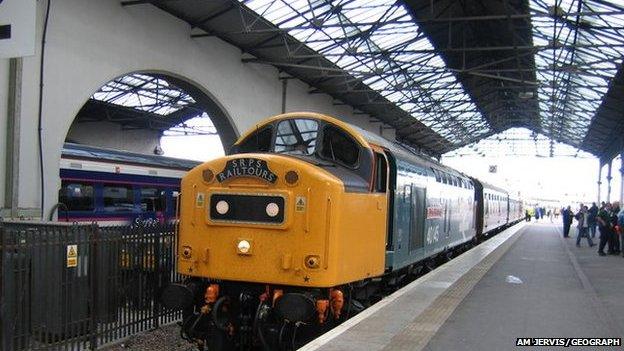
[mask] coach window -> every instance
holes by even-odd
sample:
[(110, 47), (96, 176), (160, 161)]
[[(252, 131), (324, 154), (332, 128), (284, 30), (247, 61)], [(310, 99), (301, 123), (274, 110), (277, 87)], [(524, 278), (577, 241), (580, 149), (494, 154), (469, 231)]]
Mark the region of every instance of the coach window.
[(141, 210), (150, 212), (157, 211), (164, 211), (165, 194), (162, 190), (155, 188), (141, 188)]
[(134, 208), (134, 199), (133, 190), (131, 186), (116, 185), (104, 185), (103, 189), (103, 193), (104, 211), (109, 212), (113, 212), (132, 211)]
[(76, 182), (71, 182), (63, 181), (59, 194), (59, 202), (65, 204), (69, 211), (92, 211), (94, 208), (94, 189), (91, 184)]
[(439, 172), (435, 169), (432, 168), (432, 170), (434, 174), (434, 176), (436, 180), (436, 182), (441, 182), (441, 178)]
[(260, 130), (255, 132), (250, 135), (243, 141), (239, 144), (238, 148), (238, 152), (242, 153), (251, 152), (269, 152), (271, 148), (273, 126), (267, 126)]
[(275, 143), (275, 152), (280, 153), (289, 153), (299, 155), (312, 155), (315, 149), (318, 132), (318, 121), (307, 119), (289, 119), (279, 122), (277, 129)]
[(359, 152), (360, 150), (357, 143), (343, 131), (333, 126), (326, 126), (323, 131), (323, 135), (321, 156), (327, 159), (332, 160), (347, 167), (354, 168), (356, 167), (359, 159)]
[(387, 163), (385, 157), (381, 154), (375, 153), (376, 166), (375, 177), (375, 181), (374, 190), (377, 192), (386, 192), (387, 182)]

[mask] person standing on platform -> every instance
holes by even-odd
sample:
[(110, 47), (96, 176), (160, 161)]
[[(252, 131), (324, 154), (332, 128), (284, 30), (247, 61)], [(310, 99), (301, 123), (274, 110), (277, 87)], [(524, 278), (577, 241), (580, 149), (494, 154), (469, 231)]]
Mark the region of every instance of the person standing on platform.
[(618, 234), (620, 235), (621, 251), (624, 258), (624, 206), (618, 213)]
[(611, 209), (611, 205), (607, 202), (598, 212), (597, 217), (597, 221), (600, 234), (600, 240), (599, 244), (598, 253), (601, 256), (606, 256), (604, 249), (607, 244), (609, 240), (611, 229), (611, 217), (610, 213)]
[(547, 212), (547, 214), (549, 218), (551, 223), (553, 222), (553, 212), (555, 211), (549, 208)]
[(565, 238), (569, 237), (570, 225), (571, 227), (572, 221), (572, 211), (570, 206), (566, 207), (563, 211), (562, 209), (563, 229), (563, 237)]
[(593, 202), (591, 207), (590, 207), (588, 211), (589, 213), (589, 235), (590, 233), (592, 239), (595, 239), (597, 221), (596, 218), (598, 212), (598, 208), (595, 202)]
[(590, 247), (594, 246), (588, 231), (589, 225), (589, 219), (588, 210), (587, 206), (581, 204), (579, 212), (575, 216), (578, 222), (577, 228), (578, 230), (576, 241), (576, 246), (580, 248), (581, 237), (587, 237), (588, 243)]
[(610, 254), (616, 255), (620, 255), (620, 246), (619, 233), (617, 229), (618, 225), (618, 214), (620, 211), (619, 201), (618, 203), (617, 201), (612, 204), (612, 209), (610, 215), (611, 215), (612, 233), (610, 239), (611, 241), (609, 247)]

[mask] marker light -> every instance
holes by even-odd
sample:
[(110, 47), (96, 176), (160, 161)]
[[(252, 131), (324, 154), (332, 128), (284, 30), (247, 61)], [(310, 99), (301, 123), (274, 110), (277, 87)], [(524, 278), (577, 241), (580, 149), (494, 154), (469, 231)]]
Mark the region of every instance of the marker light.
[(242, 240), (238, 242), (237, 248), (238, 252), (242, 254), (247, 254), (250, 252), (251, 246), (250, 242), (246, 240)]
[(266, 208), (266, 212), (268, 216), (273, 217), (277, 216), (279, 213), (279, 207), (276, 203), (270, 202), (272, 203), (267, 204)]
[(209, 183), (210, 182), (214, 179), (214, 174), (210, 169), (206, 169), (202, 171), (202, 176), (204, 180), (205, 181)]
[(223, 215), (227, 213), (229, 210), (229, 205), (226, 201), (222, 200), (216, 203), (216, 210), (219, 214)]
[(285, 176), (285, 179), (288, 184), (292, 185), (296, 184), (299, 179), (299, 176), (297, 172), (292, 170), (290, 171), (288, 171)]

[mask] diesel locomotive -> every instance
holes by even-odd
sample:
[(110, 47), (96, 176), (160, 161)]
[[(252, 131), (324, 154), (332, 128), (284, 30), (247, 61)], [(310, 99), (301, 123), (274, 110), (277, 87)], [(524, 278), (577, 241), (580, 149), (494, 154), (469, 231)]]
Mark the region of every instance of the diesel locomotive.
[(434, 260), (447, 259), (455, 252), (465, 249), (481, 238), (523, 218), (521, 203), (504, 190), (486, 184), (369, 132), (322, 114), (304, 112), (284, 114), (265, 120), (240, 138), (229, 155), (205, 163), (191, 170), (182, 178), (178, 238), (178, 271), (189, 278), (183, 283), (169, 286), (161, 298), (166, 307), (183, 309), (182, 336), (210, 349), (293, 349), (312, 336), (341, 322), (377, 300), (393, 287), (431, 267)]

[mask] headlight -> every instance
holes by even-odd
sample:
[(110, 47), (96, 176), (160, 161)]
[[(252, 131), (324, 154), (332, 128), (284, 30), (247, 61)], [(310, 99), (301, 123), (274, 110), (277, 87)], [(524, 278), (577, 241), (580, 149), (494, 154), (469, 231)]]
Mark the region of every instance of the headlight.
[(228, 202), (222, 200), (216, 203), (216, 210), (219, 214), (223, 215), (227, 213), (229, 210), (229, 206)]
[(266, 209), (266, 214), (270, 217), (274, 217), (278, 215), (280, 210), (278, 205), (276, 203), (270, 202), (272, 203), (267, 204)]
[(240, 240), (238, 243), (237, 248), (238, 252), (242, 254), (247, 254), (249, 253), (251, 248), (251, 244), (249, 241), (245, 240)]

